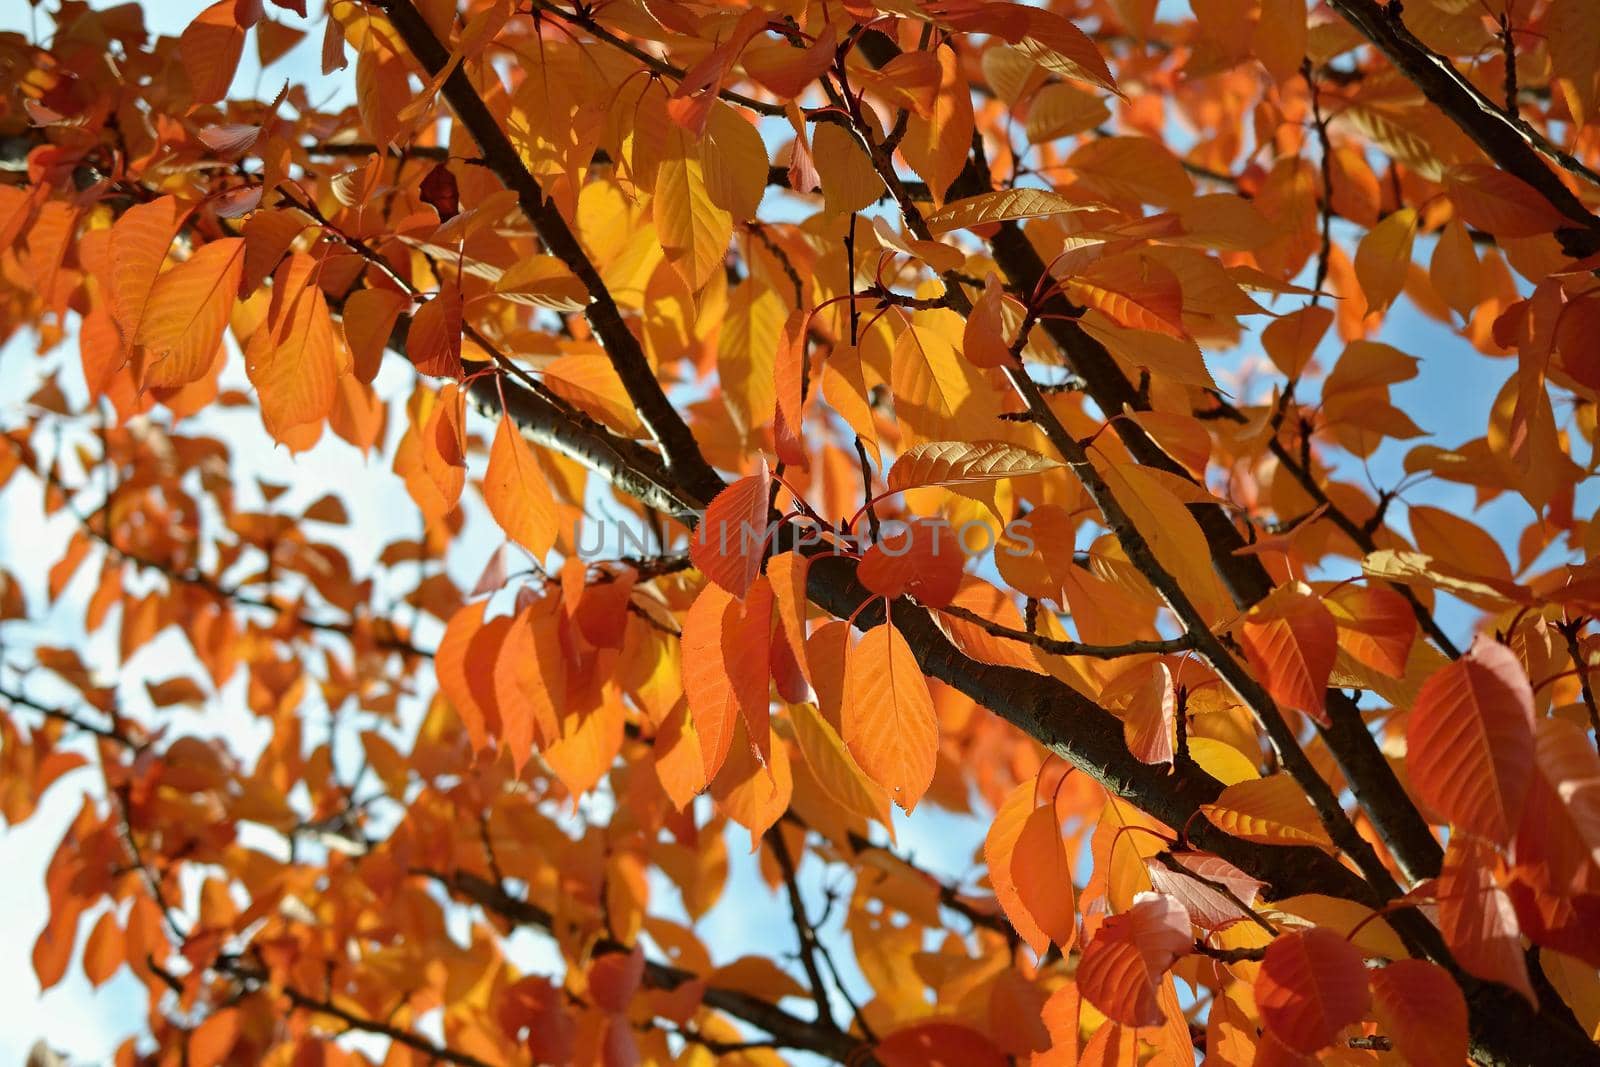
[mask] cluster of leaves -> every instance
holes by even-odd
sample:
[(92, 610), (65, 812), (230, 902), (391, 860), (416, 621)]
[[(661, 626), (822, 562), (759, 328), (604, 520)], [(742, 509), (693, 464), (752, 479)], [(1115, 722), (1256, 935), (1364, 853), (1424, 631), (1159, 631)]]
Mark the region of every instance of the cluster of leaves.
[[(0, 578), (0, 814), (20, 823), (64, 774), (89, 787), (45, 875), (51, 910), (32, 957), (45, 988), (77, 962), (96, 985), (125, 970), (148, 990), (148, 1018), (117, 1063), (439, 1062), (778, 1062), (791, 1051), (892, 1064), (1335, 1063), (1592, 1063), (1600, 1024), (1600, 774), (1587, 621), (1600, 612), (1600, 527), (1579, 513), (1600, 430), (1599, 23), (1590, 0), (1195, 2), (1184, 19), (1148, 0), (808, 2), (456, 0), (218, 0), (172, 38), (147, 33), (142, 9), (61, 0), (48, 36), (0, 35), (0, 336), (31, 331), (41, 351), (0, 453), (12, 511), (68, 536), (43, 576), (14, 559)], [(1500, 358), (1508, 373), (1479, 437), (1436, 445), (1390, 394), (1420, 363), (1378, 337), (1399, 299), (1458, 341), (1431, 369), (1447, 390), (1457, 361)], [(745, 834), (798, 948), (705, 944), (695, 925), (720, 899)], [(896, 850), (894, 813), (928, 803), (982, 828), (970, 878), (943, 879)], [(1515, 559), (1472, 518), (1407, 498), (1432, 481), (1522, 503)], [(317, 48), (323, 74), (355, 101), (335, 109), (315, 76), (262, 100), (231, 96), (247, 47), (263, 69)], [(411, 500), (416, 517), (358, 513), (318, 460), (344, 448)], [(182, 708), (243, 709), (263, 727), (259, 749), (193, 727)], [(619, 514), (638, 551), (586, 552), (581, 522)], [(249, 478), (251, 439), (296, 457), (291, 485)], [(1348, 475), (1380, 452), (1403, 456), (1405, 482), (1369, 491)], [(507, 942), (519, 928), (547, 935), (553, 969), (527, 972)], [(1443, 596), (1483, 616), (1465, 650), (1433, 614)]]

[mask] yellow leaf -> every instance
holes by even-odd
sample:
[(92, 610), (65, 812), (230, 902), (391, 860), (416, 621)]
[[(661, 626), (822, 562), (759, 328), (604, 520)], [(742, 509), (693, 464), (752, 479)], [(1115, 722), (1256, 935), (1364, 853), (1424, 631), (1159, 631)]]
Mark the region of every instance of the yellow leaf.
[(918, 444), (905, 451), (891, 468), (885, 481), (890, 490), (902, 490), (919, 487), (972, 484), (1040, 473), (1063, 466), (1060, 462), (1008, 443), (997, 441), (935, 441)]
[(875, 819), (886, 826), (890, 824), (889, 801), (884, 790), (864, 774), (836, 731), (810, 702), (790, 706), (790, 717), (800, 749), (814, 776), (828, 795), (847, 810), (866, 818)]
[(503, 273), (494, 286), (495, 293), (505, 299), (523, 305), (565, 312), (581, 311), (589, 302), (589, 293), (581, 281), (555, 256), (540, 254), (526, 257)]
[(927, 181), (936, 203), (941, 205), (949, 187), (964, 166), (971, 148), (974, 121), (970, 86), (953, 49), (940, 48), (937, 53), (940, 69), (940, 78), (934, 104), (928, 116), (912, 115), (908, 120), (906, 134), (901, 143), (901, 153), (915, 171)]
[(1034, 97), (1028, 108), (1025, 130), (1029, 141), (1036, 144), (1082, 133), (1095, 128), (1108, 120), (1110, 113), (1104, 101), (1099, 97), (1066, 83), (1056, 83), (1043, 88)]
[(669, 158), (662, 161), (657, 173), (653, 206), (654, 217), (662, 248), (688, 285), (696, 292), (704, 288), (722, 264), (732, 232), (732, 216), (709, 198), (700, 161), (680, 158)]
[(705, 134), (699, 143), (700, 159), (707, 194), (713, 205), (730, 213), (734, 219), (747, 220), (756, 216), (767, 185), (769, 162), (766, 147), (757, 129), (740, 112), (719, 101), (712, 106)]
[(1094, 206), (1053, 191), (1030, 188), (1017, 188), (976, 195), (949, 204), (926, 217), (928, 228), (935, 234), (1014, 219), (1041, 217), (1088, 209)]
[(1309, 844), (1332, 851), (1333, 844), (1306, 795), (1297, 783), (1287, 773), (1277, 773), (1264, 778), (1242, 781), (1226, 787), (1215, 802), (1201, 805), (1200, 810), (1212, 823), (1225, 832), (1248, 841), (1269, 844)]
[(1117, 136), (1088, 140), (1077, 148), (1067, 160), (1068, 166), (1078, 175), (1078, 185), (1113, 202), (1135, 201), (1171, 208), (1181, 208), (1193, 198), (1193, 186), (1176, 156), (1160, 142), (1146, 137)]
[(1112, 463), (1103, 468), (1102, 475), (1114, 498), (1127, 514), (1134, 527), (1142, 532), (1158, 562), (1177, 579), (1187, 593), (1201, 605), (1217, 601), (1217, 582), (1204, 536), (1185, 504), (1156, 472), (1133, 463)]
[(886, 192), (884, 185), (865, 149), (843, 126), (834, 122), (823, 122), (816, 125), (812, 145), (815, 166), (821, 181), (826, 209), (831, 215), (864, 210)]
[(1369, 231), (1362, 239), (1356, 252), (1354, 268), (1371, 311), (1384, 312), (1399, 294), (1405, 283), (1411, 263), (1412, 250), (1417, 227), (1417, 211), (1408, 207), (1393, 212)]
[(771, 288), (747, 279), (735, 287), (730, 295), (728, 311), (717, 340), (718, 367), (723, 392), (741, 426), (748, 431), (772, 421), (777, 397), (775, 375), (776, 351), (788, 315), (784, 300)]

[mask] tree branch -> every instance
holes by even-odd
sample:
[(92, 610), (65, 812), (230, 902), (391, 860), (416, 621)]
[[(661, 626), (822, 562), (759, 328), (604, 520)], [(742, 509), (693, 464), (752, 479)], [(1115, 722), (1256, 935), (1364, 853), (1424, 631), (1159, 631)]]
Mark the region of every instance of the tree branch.
[(1427, 99), (1467, 134), (1495, 164), (1534, 188), (1561, 214), (1572, 221), (1572, 226), (1556, 231), (1566, 250), (1577, 259), (1600, 251), (1600, 222), (1548, 168), (1546, 159), (1594, 183), (1595, 173), (1553, 145), (1530, 126), (1505, 114), (1445, 58), (1435, 53), (1414, 36), (1399, 17), (1390, 15), (1376, 0), (1330, 0), (1328, 5), (1378, 48), (1400, 72), (1423, 92)]
[[(684, 487), (702, 501), (710, 501), (723, 483), (702, 456), (691, 430), (666, 396), (638, 340), (624, 320), (620, 309), (591, 260), (555, 204), (544, 196), (542, 189), (459, 64), (444, 81), (443, 95), (468, 133), (478, 142), (487, 167), (514, 193), (544, 246), (567, 266), (585, 287), (590, 299), (584, 313), (612, 362), (645, 427), (661, 449), (667, 466)], [(449, 54), (411, 0), (383, 0), (379, 3), (410, 51), (430, 76), (436, 75), (449, 62)]]

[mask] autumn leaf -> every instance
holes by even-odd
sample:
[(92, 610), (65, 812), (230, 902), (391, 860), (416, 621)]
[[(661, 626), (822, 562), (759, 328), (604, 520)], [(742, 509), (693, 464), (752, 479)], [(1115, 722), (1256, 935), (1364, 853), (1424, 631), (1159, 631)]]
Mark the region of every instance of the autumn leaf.
[(981, 194), (953, 202), (928, 216), (926, 221), (931, 231), (937, 234), (959, 229), (970, 229), (997, 222), (1050, 216), (1085, 209), (1087, 205), (1076, 202), (1062, 195), (1045, 190), (1022, 188)]
[(509, 415), (502, 415), (494, 437), (484, 481), (485, 502), (496, 521), (511, 539), (522, 545), (537, 559), (542, 559), (554, 544), (558, 534), (558, 518), (554, 498), (534, 456)]
[(764, 459), (755, 474), (737, 480), (721, 491), (707, 509), (697, 528), (690, 546), (690, 558), (704, 574), (733, 595), (743, 597), (759, 573), (768, 545), (766, 536), (771, 480)]
[(1013, 445), (997, 441), (934, 441), (919, 444), (904, 452), (889, 471), (886, 480), (889, 489), (896, 491), (920, 487), (970, 485), (1007, 478), (1027, 476), (1060, 467), (1061, 463)]
[(1253, 669), (1264, 679), (1268, 692), (1279, 705), (1304, 712), (1328, 726), (1325, 691), (1336, 657), (1338, 635), (1335, 620), (1320, 598), (1308, 591), (1286, 587), (1249, 611), (1240, 629), (1240, 640)]
[(1535, 751), (1532, 689), (1523, 668), (1509, 648), (1480, 636), (1464, 657), (1437, 670), (1422, 686), (1406, 725), (1407, 763), (1411, 783), (1425, 802), (1457, 828), (1478, 834), (1502, 845), (1509, 843), (1517, 827), (1529, 787)]
[(1305, 795), (1288, 775), (1280, 773), (1263, 778), (1241, 781), (1225, 788), (1215, 802), (1201, 805), (1200, 809), (1212, 823), (1231, 835), (1265, 844), (1309, 844), (1332, 848), (1332, 843)]
[(907, 640), (891, 625), (881, 625), (867, 631), (847, 652), (842, 697), (842, 737), (852, 756), (870, 778), (886, 789), (894, 802), (908, 813), (914, 809), (932, 780), (938, 743), (938, 724), (926, 682)]
[(1527, 968), (1516, 910), (1508, 893), (1500, 886), (1496, 874), (1497, 859), (1490, 844), (1467, 834), (1456, 833), (1447, 844), (1443, 866), (1438, 882), (1439, 917), (1438, 925), (1457, 963), (1470, 974), (1511, 987), (1531, 1003), (1536, 1003)]
[(1085, 945), (1078, 965), (1077, 984), (1083, 996), (1110, 1019), (1127, 1026), (1149, 1027), (1160, 1026), (1165, 1020), (1156, 995), (1161, 981), (1176, 959), (1188, 953), (1193, 945), (1188, 914), (1176, 899), (1154, 893), (1139, 893), (1127, 911), (1107, 918), (1093, 938)]
[(1018, 900), (1047, 939), (1030, 942), (1030, 947), (1042, 955), (1052, 942), (1065, 954), (1076, 940), (1077, 919), (1069, 858), (1052, 803), (1033, 808), (1026, 818), (1012, 848), (1010, 876)]
[(1441, 967), (1424, 960), (1398, 960), (1368, 972), (1375, 1015), (1382, 1032), (1392, 1040), (1397, 1051), (1418, 1067), (1458, 1067), (1467, 1057), (1469, 1032), (1467, 1006), (1461, 990)]
[(176, 388), (201, 378), (218, 357), (223, 333), (239, 289), (243, 266), (244, 241), (238, 238), (217, 240), (202, 247), (193, 257), (157, 278), (138, 322), (133, 342), (146, 348), (145, 384), (150, 387)]
[(1414, 209), (1403, 208), (1392, 213), (1367, 233), (1358, 246), (1354, 267), (1371, 312), (1381, 313), (1387, 310), (1404, 286), (1411, 263), (1412, 249), (1417, 228), (1417, 216)]
[(1256, 1000), (1265, 1026), (1277, 1038), (1295, 1050), (1309, 1054), (1333, 1044), (1342, 1029), (1366, 1016), (1372, 1001), (1365, 962), (1359, 949), (1334, 931), (1317, 927), (1280, 935), (1268, 947), (1255, 983)]

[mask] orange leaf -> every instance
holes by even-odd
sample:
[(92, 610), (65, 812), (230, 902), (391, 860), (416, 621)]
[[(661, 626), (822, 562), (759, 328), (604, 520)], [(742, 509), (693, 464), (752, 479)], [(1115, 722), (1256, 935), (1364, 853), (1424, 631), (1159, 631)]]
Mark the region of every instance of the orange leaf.
[(1227, 786), (1214, 802), (1200, 805), (1200, 811), (1217, 827), (1234, 836), (1265, 844), (1311, 844), (1331, 849), (1333, 844), (1305, 793), (1289, 775), (1281, 773), (1258, 779), (1249, 779)]
[(1371, 312), (1386, 311), (1404, 287), (1411, 264), (1412, 251), (1417, 228), (1417, 212), (1411, 208), (1401, 208), (1388, 215), (1363, 237), (1357, 249), (1353, 266)]
[(1371, 971), (1369, 977), (1374, 998), (1374, 1009), (1380, 1032), (1390, 1038), (1398, 1052), (1414, 1067), (1459, 1067), (1466, 1061), (1468, 1050), (1468, 1010), (1463, 994), (1448, 973), (1439, 966), (1423, 960), (1405, 959)]
[(962, 349), (964, 356), (976, 366), (987, 368), (1006, 366), (1013, 362), (1005, 335), (1005, 301), (1004, 290), (996, 274), (991, 271), (986, 276), (984, 289), (968, 315), (964, 329)]
[(222, 336), (238, 292), (243, 269), (244, 240), (226, 237), (201, 246), (191, 258), (156, 279), (135, 336), (136, 343), (146, 347), (145, 386), (159, 388), (175, 388), (202, 378), (219, 356)]
[(536, 458), (509, 415), (502, 415), (491, 449), (483, 486), (484, 498), (490, 512), (507, 535), (532, 553), (536, 560), (543, 560), (556, 541), (559, 520), (554, 499)]
[(764, 458), (756, 474), (741, 478), (724, 488), (711, 502), (699, 524), (690, 545), (690, 557), (695, 566), (711, 580), (735, 596), (743, 597), (759, 573), (766, 549), (771, 480)]
[(1501, 845), (1508, 844), (1517, 827), (1528, 790), (1534, 759), (1533, 690), (1514, 652), (1480, 634), (1464, 657), (1439, 669), (1424, 682), (1407, 722), (1407, 767), (1412, 786), (1427, 805), (1457, 828), (1481, 835)]
[(1250, 610), (1240, 630), (1240, 639), (1252, 668), (1263, 680), (1268, 692), (1279, 705), (1305, 712), (1324, 725), (1330, 725), (1325, 706), (1327, 682), (1337, 656), (1337, 628), (1333, 617), (1318, 597), (1306, 590), (1284, 587)]
[[(769, 708), (769, 645), (771, 629), (771, 587), (763, 580), (760, 588), (748, 599), (753, 611), (719, 586), (707, 583), (693, 603), (683, 621), (683, 685), (701, 748), (706, 781), (713, 781), (729, 753), (738, 720), (763, 724)], [(763, 743), (767, 734), (763, 728), (748, 731), (753, 743)]]
[(1177, 958), (1191, 951), (1193, 943), (1189, 916), (1180, 903), (1172, 897), (1146, 892), (1137, 894), (1128, 911), (1108, 917), (1082, 951), (1076, 977), (1080, 993), (1112, 1021), (1128, 1026), (1147, 1027), (1160, 1026), (1165, 1020), (1158, 998), (1161, 979)]
[(170, 246), (188, 212), (173, 196), (163, 196), (151, 202), (130, 207), (111, 227), (108, 251), (110, 272), (109, 285), (112, 311), (123, 336), (130, 344), (137, 335), (149, 299)]
[(1029, 946), (1042, 953), (1051, 940), (1022, 900), (1014, 875), (1013, 864), (1017, 846), (1034, 808), (1037, 788), (1033, 780), (1024, 780), (1013, 788), (998, 808), (986, 834), (983, 849), (984, 859), (989, 871), (989, 880), (1002, 911), (1015, 930)]
[(1394, 590), (1378, 585), (1347, 585), (1332, 594), (1325, 603), (1336, 619), (1338, 644), (1358, 661), (1392, 677), (1403, 678), (1418, 628), (1417, 620), (1408, 601)]
[(1571, 222), (1537, 191), (1515, 175), (1489, 164), (1468, 164), (1451, 168), (1446, 174), (1444, 184), (1451, 201), (1468, 224), (1500, 238), (1532, 237), (1547, 233)]
[(1180, 281), (1172, 271), (1152, 259), (1131, 254), (1125, 254), (1099, 260), (1082, 273), (1067, 279), (1065, 288), (1068, 296), (1075, 302), (1100, 311), (1119, 325), (1180, 338), (1189, 336), (1182, 319), (1184, 296)]
[(92, 986), (99, 987), (122, 967), (125, 957), (125, 938), (114, 912), (108, 910), (99, 917), (84, 948), (83, 965), (85, 975)]
[(518, 774), (535, 747), (545, 748), (561, 736), (559, 721), (565, 702), (565, 675), (556, 615), (538, 602), (520, 610), (511, 623), (494, 663), (495, 702), (501, 721), (501, 743), (510, 750), (515, 770)]
[(236, 0), (220, 0), (206, 9), (186, 27), (179, 39), (179, 49), (195, 103), (211, 104), (220, 100), (227, 94), (242, 56), (245, 33), (235, 19)]
[(296, 253), (286, 258), (275, 276), (267, 322), (253, 333), (245, 350), (247, 374), (259, 393), (262, 418), (270, 434), (283, 441), (294, 428), (322, 421), (333, 407), (340, 368), (331, 318), (323, 293), (315, 278), (319, 264), (309, 256)]
[(1468, 834), (1456, 832), (1449, 839), (1438, 884), (1438, 925), (1454, 958), (1463, 969), (1477, 977), (1509, 986), (1537, 1007), (1537, 1000), (1531, 987), (1516, 910), (1509, 895), (1496, 881), (1497, 857), (1491, 845)]
[(413, 315), (406, 339), (406, 353), (420, 373), (431, 376), (458, 379), (462, 376), (461, 347), (463, 324), (462, 294), (458, 286), (447, 285), (434, 297), (422, 305)]
[(1316, 926), (1307, 930), (1282, 934), (1269, 945), (1255, 983), (1255, 995), (1263, 1023), (1274, 1036), (1296, 1051), (1311, 1053), (1333, 1044), (1342, 1029), (1364, 1018), (1372, 1002), (1362, 951), (1334, 931)]
[(1011, 857), (1010, 874), (1019, 901), (1047, 937), (1028, 943), (1041, 956), (1053, 941), (1062, 952), (1069, 950), (1077, 936), (1077, 919), (1071, 870), (1065, 844), (1051, 803), (1033, 808), (1024, 822)]
[(241, 1027), (240, 1012), (235, 1008), (225, 1008), (213, 1013), (189, 1034), (185, 1062), (190, 1067), (215, 1067), (226, 1059), (240, 1035)]
[(346, 298), (342, 314), (342, 321), (346, 343), (351, 353), (355, 374), (363, 382), (370, 384), (376, 376), (384, 350), (390, 345), (394, 327), (402, 310), (410, 303), (405, 295), (390, 289), (366, 288), (355, 291)]
[(1170, 670), (1164, 663), (1158, 662), (1153, 665), (1146, 682), (1135, 693), (1124, 715), (1124, 737), (1130, 752), (1143, 763), (1152, 764), (1172, 763), (1174, 758), (1176, 719), (1176, 697)]
[(1537, 722), (1535, 759), (1528, 794), (1512, 852), (1520, 874), (1530, 875), (1539, 884), (1560, 895), (1585, 889), (1593, 881), (1596, 862), (1600, 862), (1600, 759), (1586, 731), (1568, 720), (1544, 717)]
[(881, 538), (864, 552), (857, 574), (858, 580), (871, 591), (885, 597), (894, 598), (910, 593), (925, 605), (936, 608), (945, 607), (953, 599), (961, 583), (964, 559), (961, 547), (947, 523), (916, 520), (910, 523), (885, 523)]
[(849, 751), (866, 774), (889, 791), (892, 800), (909, 814), (932, 782), (939, 742), (939, 729), (927, 683), (909, 645), (897, 629), (888, 623), (872, 628), (847, 652), (842, 701), (842, 736)]
[(449, 620), (435, 653), (434, 665), (440, 691), (449, 701), (466, 726), (473, 748), (480, 749), (486, 746), (490, 713), (483, 705), (470, 680), (469, 650), (473, 641), (484, 627), (484, 617), (487, 606), (487, 600), (462, 606)]

